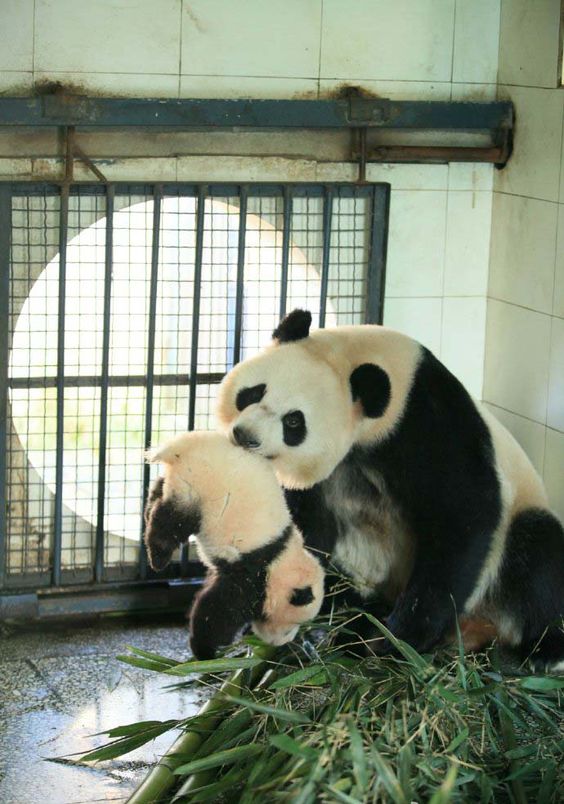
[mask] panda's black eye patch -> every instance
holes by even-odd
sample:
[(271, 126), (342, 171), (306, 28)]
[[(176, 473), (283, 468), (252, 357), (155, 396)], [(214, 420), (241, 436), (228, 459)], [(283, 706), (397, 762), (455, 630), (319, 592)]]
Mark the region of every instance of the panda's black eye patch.
[(296, 446), (300, 444), (304, 441), (307, 432), (306, 427), (304, 414), (299, 410), (293, 410), (284, 415), (282, 419), (283, 429), (283, 436), (285, 444), (289, 446)]
[(241, 411), (250, 405), (259, 403), (262, 399), (266, 390), (266, 384), (258, 384), (258, 385), (241, 389), (238, 393), (236, 399), (236, 404), (237, 410)]
[(293, 591), (289, 601), (291, 605), (298, 606), (304, 606), (309, 604), (313, 602), (314, 598), (313, 593), (311, 586), (300, 588), (295, 588)]

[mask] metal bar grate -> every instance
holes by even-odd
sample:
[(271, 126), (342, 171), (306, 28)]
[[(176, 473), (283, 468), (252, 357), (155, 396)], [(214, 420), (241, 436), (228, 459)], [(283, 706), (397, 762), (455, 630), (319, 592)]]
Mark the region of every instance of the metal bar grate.
[(114, 188), (110, 185), (107, 190), (106, 205), (105, 249), (103, 319), (103, 334), (100, 381), (101, 385), (100, 406), (99, 458), (98, 467), (98, 495), (95, 554), (95, 582), (101, 582), (103, 578), (105, 532), (104, 525), (106, 473), (108, 400), (109, 375), (111, 292), (113, 261), (113, 230)]
[[(0, 248), (2, 327), (0, 336), (2, 420), (0, 430), (0, 494), (6, 501), (0, 512), (0, 611), (4, 595), (32, 590), (92, 588), (154, 579), (140, 541), (143, 505), (154, 468), (143, 463), (143, 449), (185, 429), (213, 427), (213, 409), (219, 383), (230, 366), (267, 344), (281, 314), (297, 306), (310, 308), (319, 327), (381, 321), (389, 196), (388, 185), (214, 184), (56, 186), (15, 184), (0, 186)], [(191, 547), (183, 550), (167, 577), (193, 576), (197, 567)]]
[(4, 584), (6, 564), (7, 489), (6, 485), (7, 453), (7, 394), (8, 372), (9, 340), (8, 324), (9, 318), (10, 268), (11, 235), (12, 217), (10, 187), (0, 185), (0, 562), (0, 590)]

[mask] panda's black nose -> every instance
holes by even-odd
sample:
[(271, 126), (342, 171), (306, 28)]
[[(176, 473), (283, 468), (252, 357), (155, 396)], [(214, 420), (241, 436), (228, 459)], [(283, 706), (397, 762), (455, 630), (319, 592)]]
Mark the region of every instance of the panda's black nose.
[(250, 433), (240, 426), (233, 427), (233, 438), (237, 444), (247, 449), (255, 449), (260, 446), (260, 442), (253, 437)]

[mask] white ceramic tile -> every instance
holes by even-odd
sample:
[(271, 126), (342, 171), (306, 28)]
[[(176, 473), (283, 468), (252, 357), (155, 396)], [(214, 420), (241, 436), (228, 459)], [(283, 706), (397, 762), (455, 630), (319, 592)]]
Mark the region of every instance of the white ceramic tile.
[(481, 399), (483, 384), (486, 315), (487, 302), (485, 298), (444, 298), (443, 305), (441, 360), (454, 375), (459, 379), (474, 398)]
[(564, 95), (564, 90), (554, 91), (534, 88), (502, 87), (500, 91), (500, 98), (513, 100), (516, 116), (513, 152), (506, 167), (496, 173), (496, 190), (548, 200), (557, 201), (559, 197), (559, 183)]
[(553, 314), (558, 316), (564, 319), (564, 205), (560, 204), (558, 207), (558, 226), (557, 237), (556, 258), (555, 281), (553, 309)]
[(13, 159), (0, 157), (0, 179), (8, 179), (27, 180), (32, 178), (32, 160), (27, 158)]
[(359, 168), (356, 163), (348, 162), (325, 162), (317, 163), (316, 172), (316, 180), (326, 182), (354, 182), (358, 180)]
[(544, 480), (547, 490), (551, 507), (559, 517), (561, 521), (564, 521), (564, 434), (554, 430), (547, 428), (546, 433), (546, 438), (544, 472)]
[(531, 86), (556, 87), (560, 22), (560, 0), (502, 0), (501, 10), (499, 64), (499, 83)]
[[(562, 150), (560, 162), (560, 172), (559, 195), (559, 202), (564, 204), (564, 138), (563, 136)], [(554, 93), (564, 93), (564, 85), (563, 87)]]
[(41, 83), (52, 83), (57, 82), (65, 86), (72, 87), (75, 92), (87, 94), (97, 94), (107, 97), (178, 98), (178, 75), (172, 75), (141, 73), (137, 74), (121, 73), (106, 73), (42, 72), (35, 72), (35, 81)]
[(488, 409), (515, 438), (525, 451), (539, 474), (543, 474), (545, 447), (545, 435), (546, 429), (544, 425), (538, 423), (503, 409), (494, 405), (485, 403), (485, 405)]
[(9, 71), (0, 71), (0, 95), (13, 96), (27, 96), (32, 93), (33, 85), (33, 74), (31, 71), (27, 72)]
[(489, 402), (543, 424), (546, 420), (548, 389), (550, 332), (550, 317), (533, 311), (494, 300), (489, 300), (487, 314), (484, 386), (483, 398)]
[(454, 14), (454, 0), (355, 0), (349, 3), (338, 0), (323, 0), (323, 28), (321, 62), (321, 77), (354, 80), (363, 79), (421, 81), (451, 81)]
[(266, 157), (258, 159), (254, 157), (220, 157), (214, 156), (212, 160), (207, 156), (188, 156), (177, 158), (177, 176), (179, 181), (239, 181), (243, 182), (260, 181), (316, 181), (316, 163), (308, 160), (286, 159), (279, 157)]
[(490, 164), (462, 163), (452, 162), (449, 166), (448, 189), (451, 190), (482, 191), (491, 192), (493, 188), (494, 166)]
[(451, 99), (454, 101), (492, 101), (496, 99), (497, 95), (497, 84), (493, 83), (452, 83)]
[[(355, 87), (381, 98), (387, 98), (395, 100), (425, 100), (448, 101), (451, 97), (451, 81), (428, 81), (406, 80), (402, 81), (384, 80), (363, 80), (353, 81)], [(319, 83), (320, 97), (325, 98), (338, 97), (350, 87), (350, 82), (337, 79), (322, 79)]]
[(416, 164), (368, 164), (366, 173), (368, 181), (381, 181), (390, 183), (394, 190), (446, 190), (448, 182), (448, 165)]
[(56, 155), (60, 148), (60, 137), (55, 129), (44, 129), (40, 131), (29, 129), (21, 129), (3, 126), (0, 130), (0, 156), (10, 159), (31, 158), (38, 153)]
[(548, 426), (564, 432), (564, 319), (553, 317), (552, 322), (550, 357), (549, 390), (547, 422)]
[(113, 0), (97, 0), (86, 5), (75, 0), (36, 0), (35, 31), (35, 68), (40, 71), (97, 72), (161, 73), (178, 74), (180, 54), (180, 0), (130, 0), (126, 3)]
[[(108, 180), (128, 182), (176, 181), (176, 158), (152, 158), (145, 158), (93, 159), (94, 163), (102, 172)], [(59, 180), (64, 171), (64, 162), (60, 159), (41, 158), (32, 160), (32, 166), (33, 178), (40, 180)], [(76, 180), (93, 182), (93, 175), (85, 165), (77, 160), (74, 166), (74, 173)]]
[(428, 348), (436, 355), (440, 356), (441, 340), (442, 298), (390, 298), (386, 297), (384, 305), (384, 325), (404, 333), (424, 344)]
[(24, 71), (33, 69), (33, 18), (34, 0), (1, 0), (0, 5), (0, 70)]
[(391, 297), (403, 297), (442, 296), (443, 290), (445, 235), (446, 192), (418, 191), (419, 192), (397, 191), (391, 195), (386, 287), (386, 294)]
[(316, 79), (264, 77), (220, 76), (194, 76), (182, 75), (180, 81), (180, 97), (189, 98), (227, 98), (231, 99), (242, 98), (267, 99), (316, 99), (318, 95), (318, 83)]
[(321, 0), (241, 0), (229, 3), (224, 0), (191, 0), (184, 4), (182, 19), (182, 75), (266, 76), (318, 78), (321, 19)]
[(551, 314), (553, 301), (558, 204), (517, 196), (495, 193), (493, 203), (491, 257), (490, 262), (489, 294), (493, 297)]
[(447, 203), (447, 221), (444, 292), (446, 296), (483, 296), (487, 295), (490, 249), (490, 238), (492, 211), (492, 194), (485, 192), (449, 191)]
[[(414, 165), (387, 164), (367, 164), (367, 180), (371, 182), (382, 182), (391, 183), (393, 193), (398, 190), (447, 190), (448, 167), (444, 165)], [(349, 154), (344, 154), (343, 161), (333, 162), (319, 162), (317, 168), (317, 177), (319, 181), (356, 181), (358, 177), (358, 164), (345, 161)], [(318, 145), (321, 141), (318, 136)], [(325, 158), (325, 147), (323, 154)]]
[(500, 13), (500, 0), (457, 0), (454, 45), (453, 81), (460, 82), (495, 83), (497, 77)]

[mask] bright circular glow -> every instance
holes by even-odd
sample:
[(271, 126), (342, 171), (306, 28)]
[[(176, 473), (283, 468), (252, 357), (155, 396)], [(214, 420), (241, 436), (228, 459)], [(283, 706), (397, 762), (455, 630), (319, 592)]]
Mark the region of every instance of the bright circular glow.
[[(145, 411), (145, 390), (142, 385), (120, 384), (119, 377), (146, 377), (152, 242), (153, 204), (152, 200), (125, 207), (114, 213), (109, 358), (110, 387), (108, 400), (105, 531), (137, 541), (140, 533)], [(67, 244), (65, 296), (65, 377), (74, 379), (75, 386), (65, 389), (63, 485), (63, 505), (91, 524), (96, 525), (100, 412), (100, 375), (102, 371), (106, 218), (100, 218), (77, 233)], [(12, 388), (10, 395), (12, 421), (29, 461), (51, 492), (55, 491), (56, 443), (56, 389), (53, 385), (57, 370), (59, 255), (50, 261), (33, 284), (20, 311), (13, 336), (9, 368), (10, 378), (38, 378), (37, 388)], [(190, 369), (196, 233), (196, 199), (167, 197), (162, 199), (155, 343), (155, 375), (188, 374)], [(236, 292), (239, 208), (217, 199), (207, 199), (204, 218), (198, 359), (198, 374), (224, 372), (231, 364)], [(275, 216), (247, 214), (246, 231), (241, 359), (248, 357), (267, 344), (279, 317), (283, 233), (272, 224)], [(291, 242), (286, 308), (319, 309), (320, 272), (310, 265), (301, 249)], [(185, 380), (180, 393), (178, 385), (155, 387), (154, 443), (187, 428), (187, 410), (184, 404), (187, 393)], [(196, 427), (213, 426), (213, 414), (208, 423), (209, 405), (197, 414)], [(326, 325), (336, 325), (335, 309), (327, 299)], [(45, 377), (51, 378), (51, 387), (40, 387)]]

